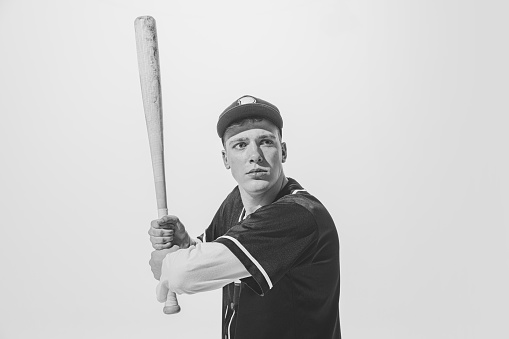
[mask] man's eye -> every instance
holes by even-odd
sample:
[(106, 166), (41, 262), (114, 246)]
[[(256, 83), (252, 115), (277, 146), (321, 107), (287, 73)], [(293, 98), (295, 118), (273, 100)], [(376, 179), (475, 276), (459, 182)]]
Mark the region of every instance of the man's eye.
[(262, 140), (260, 144), (263, 145), (273, 145), (274, 143), (274, 141), (269, 139), (266, 139)]
[(248, 145), (244, 142), (241, 142), (234, 145), (235, 150), (236, 149), (242, 149), (246, 147)]

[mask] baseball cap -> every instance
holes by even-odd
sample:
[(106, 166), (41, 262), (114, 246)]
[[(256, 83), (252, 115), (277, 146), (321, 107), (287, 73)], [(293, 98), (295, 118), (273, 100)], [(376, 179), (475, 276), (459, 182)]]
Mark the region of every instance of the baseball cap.
[(219, 117), (217, 124), (217, 132), (220, 138), (222, 138), (228, 126), (237, 121), (247, 118), (263, 118), (270, 121), (281, 130), (283, 126), (283, 121), (278, 108), (274, 105), (266, 101), (246, 94), (234, 102), (223, 111)]

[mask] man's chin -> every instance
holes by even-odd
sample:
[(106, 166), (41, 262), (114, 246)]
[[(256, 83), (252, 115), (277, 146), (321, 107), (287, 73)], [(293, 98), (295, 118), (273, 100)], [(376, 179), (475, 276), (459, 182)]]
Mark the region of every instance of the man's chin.
[(269, 190), (274, 184), (264, 178), (253, 178), (243, 183), (242, 187), (246, 192), (253, 193), (262, 193)]

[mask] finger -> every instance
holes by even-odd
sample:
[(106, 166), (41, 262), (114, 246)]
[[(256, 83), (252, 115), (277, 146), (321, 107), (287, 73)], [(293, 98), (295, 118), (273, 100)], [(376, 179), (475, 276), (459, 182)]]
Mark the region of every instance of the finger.
[(168, 225), (176, 225), (180, 222), (178, 217), (171, 215), (167, 215), (165, 216), (164, 216), (158, 220), (159, 223), (159, 227), (162, 227)]
[(173, 236), (167, 237), (155, 237), (151, 236), (150, 239), (151, 243), (154, 244), (164, 244), (172, 241), (173, 240)]
[(168, 228), (170, 226), (176, 226), (178, 222), (178, 218), (177, 217), (171, 218), (166, 218), (169, 216), (163, 216), (165, 217), (151, 221), (151, 228), (158, 229), (164, 228)]
[(160, 228), (159, 224), (159, 220), (152, 220), (151, 223), (151, 228), (158, 229)]
[(150, 236), (161, 237), (173, 236), (174, 232), (174, 230), (172, 229), (158, 229), (150, 227), (148, 233)]
[(165, 237), (169, 236), (173, 236), (174, 232), (174, 230), (172, 229), (160, 229), (159, 232), (160, 230), (160, 234), (159, 236)]
[(165, 244), (160, 243), (156, 243), (151, 246), (156, 250), (163, 250), (170, 249), (174, 246), (172, 242), (167, 242), (169, 243), (163, 243)]

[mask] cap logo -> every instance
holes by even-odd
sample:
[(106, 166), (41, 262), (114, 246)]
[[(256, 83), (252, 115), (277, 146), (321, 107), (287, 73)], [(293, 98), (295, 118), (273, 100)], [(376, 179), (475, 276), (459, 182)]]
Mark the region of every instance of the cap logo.
[(245, 96), (237, 100), (239, 107), (240, 105), (256, 103), (256, 99), (250, 96)]

